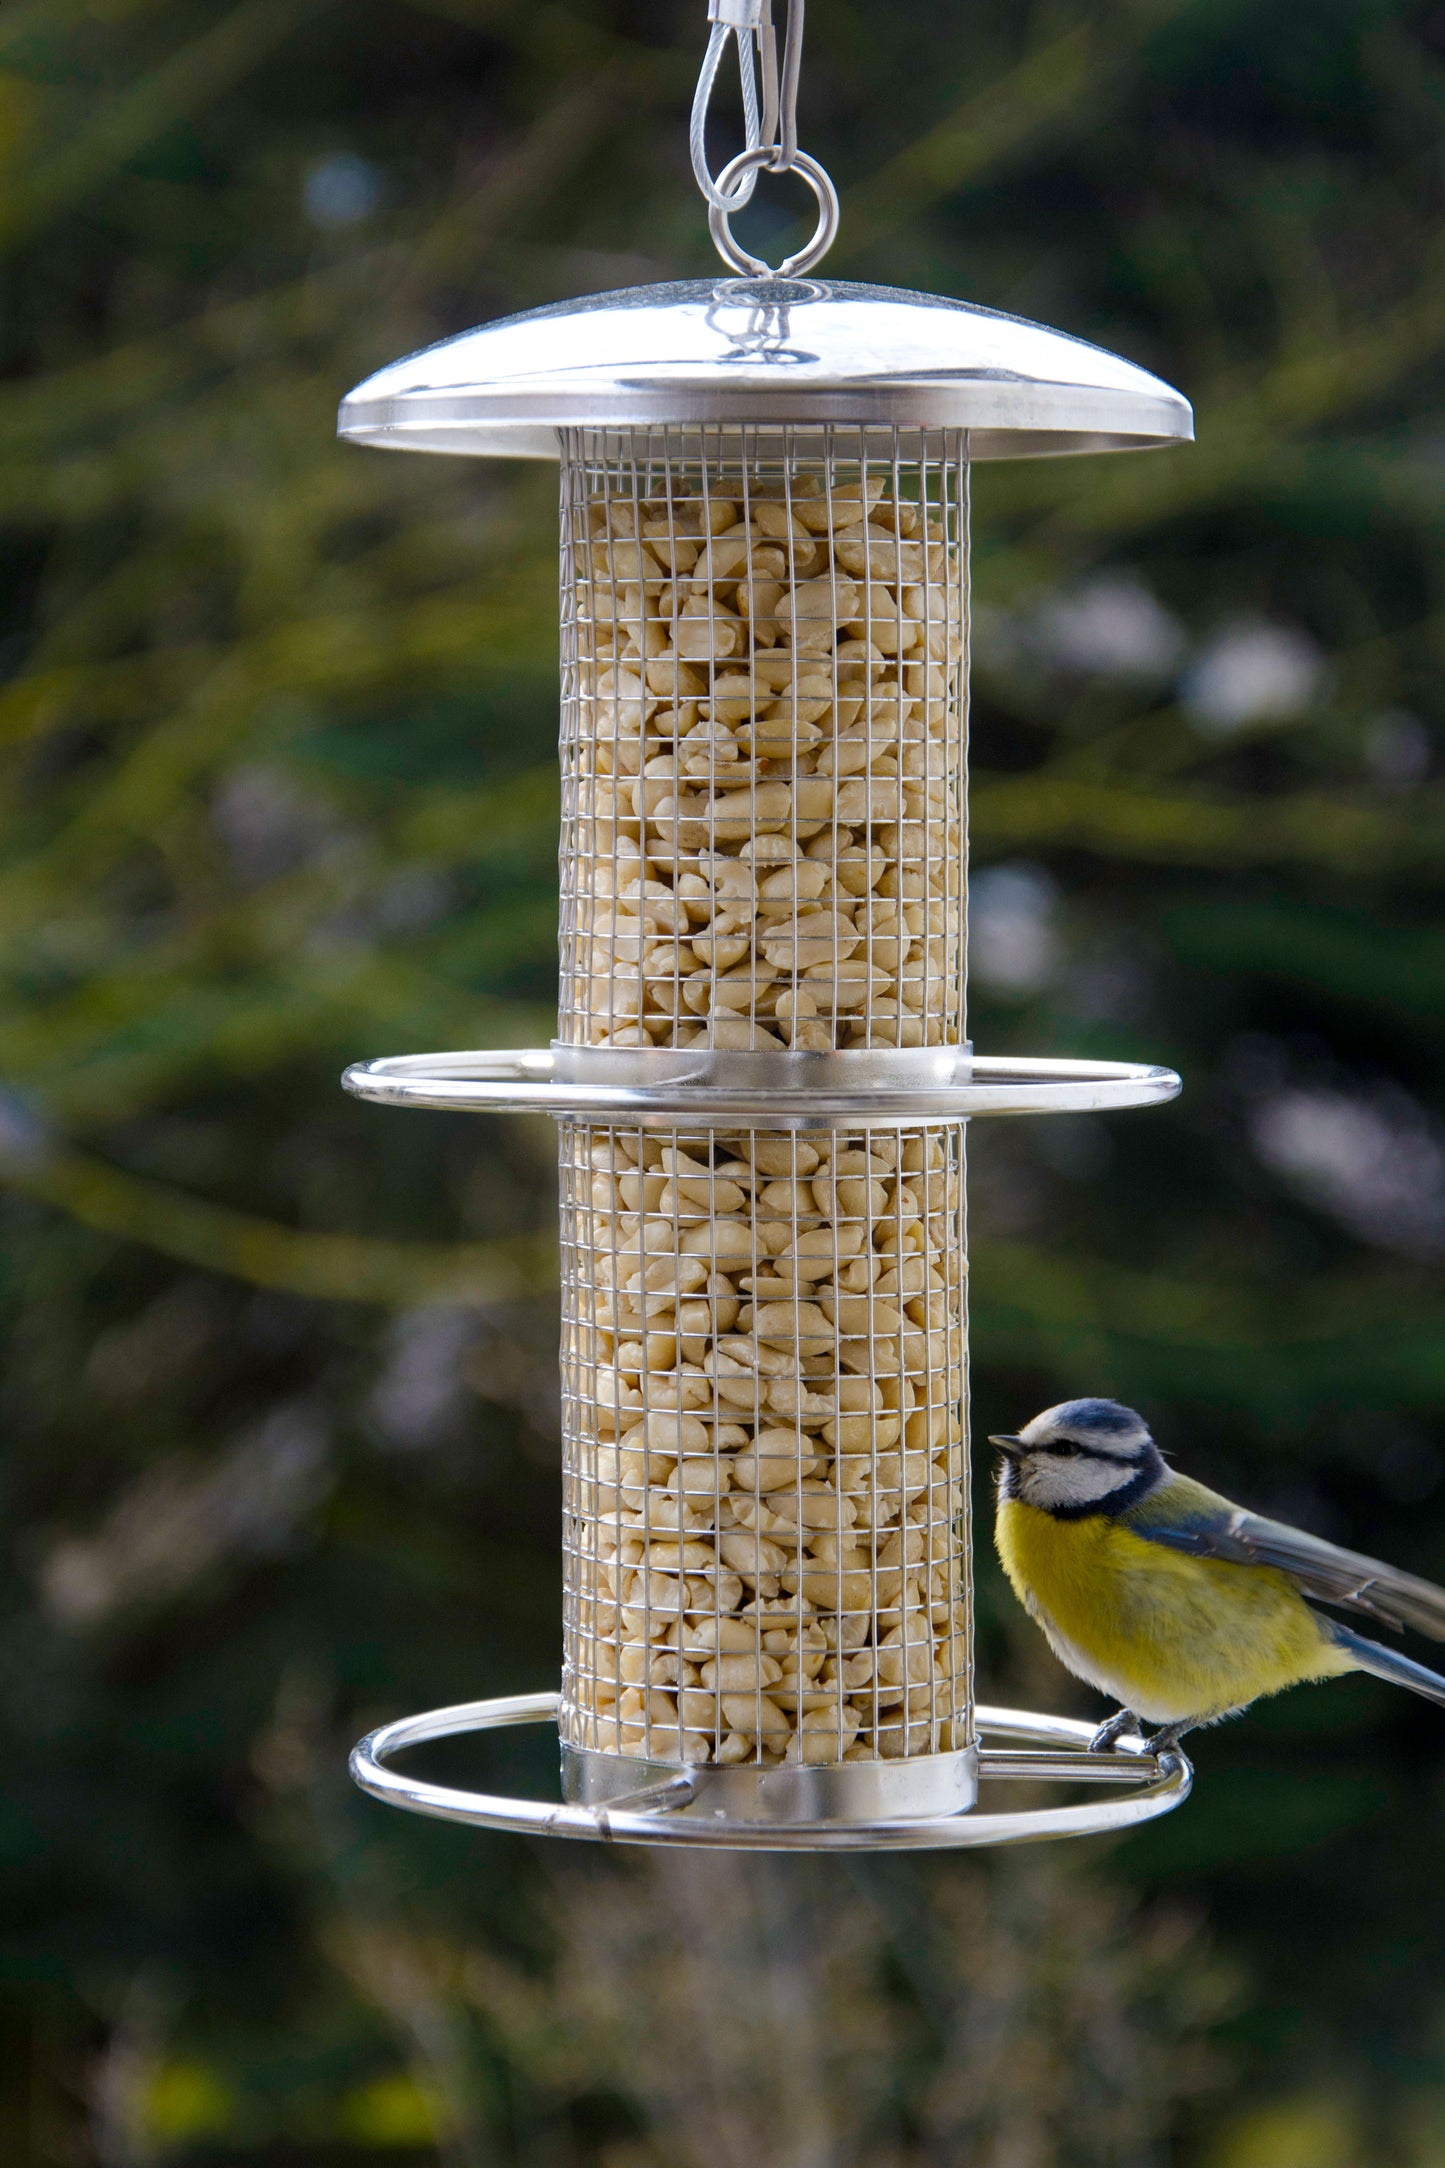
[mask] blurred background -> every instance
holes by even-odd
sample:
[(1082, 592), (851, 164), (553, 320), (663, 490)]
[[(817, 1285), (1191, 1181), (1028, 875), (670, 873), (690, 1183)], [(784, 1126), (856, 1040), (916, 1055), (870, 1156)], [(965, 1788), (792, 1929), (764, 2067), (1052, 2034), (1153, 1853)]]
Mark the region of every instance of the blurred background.
[[(373, 366), (479, 320), (583, 292), (715, 268), (684, 138), (705, 19), (688, 0), (10, 0), (0, 14), (0, 1317), (6, 1547), (0, 1614), (0, 2157), (28, 2168), (956, 2168), (1440, 2168), (1445, 2162), (1445, 1727), (1437, 1710), (1361, 1680), (1296, 1694), (1198, 1742), (1195, 1800), (1129, 1840), (928, 1862), (656, 1860), (482, 1838), (389, 1815), (349, 1791), (344, 1749), (387, 1715), (553, 1680), (560, 1655), (552, 1136), (548, 1125), (388, 1114), (341, 1097), (343, 1062), (394, 1051), (546, 1041), (555, 980), (555, 474), (339, 448), (335, 400)], [(1079, 1391), (1137, 1403), (1191, 1471), (1267, 1510), (1445, 1579), (1445, 970), (1441, 664), (1445, 637), (1445, 9), (1435, 0), (814, 0), (802, 132), (843, 188), (835, 273), (968, 297), (1097, 339), (1178, 382), (1198, 404), (1195, 451), (982, 469), (977, 484), (973, 1032), (981, 1048), (1169, 1061), (1187, 1095), (1153, 1114), (987, 1126), (972, 1149), (977, 1432)], [(986, 1698), (1089, 1711), (1016, 1610), (985, 1557), (980, 1625)], [(776, 254), (804, 206), (765, 186), (740, 230)], [(543, 1782), (545, 1746), (525, 1739), (506, 1761), (455, 1754), (455, 1770)]]

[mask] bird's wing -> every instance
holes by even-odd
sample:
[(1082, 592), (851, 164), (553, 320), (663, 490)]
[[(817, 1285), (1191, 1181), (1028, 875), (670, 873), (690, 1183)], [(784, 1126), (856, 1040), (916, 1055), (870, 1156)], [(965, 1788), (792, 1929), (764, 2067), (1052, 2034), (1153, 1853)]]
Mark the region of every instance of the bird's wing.
[(1438, 1640), (1445, 1640), (1445, 1590), (1379, 1561), (1343, 1549), (1303, 1531), (1239, 1508), (1192, 1484), (1203, 1510), (1171, 1513), (1168, 1518), (1129, 1517), (1132, 1529), (1141, 1537), (1179, 1552), (1241, 1564), (1276, 1568), (1290, 1577), (1303, 1593), (1325, 1603), (1355, 1610), (1396, 1628), (1410, 1627)]

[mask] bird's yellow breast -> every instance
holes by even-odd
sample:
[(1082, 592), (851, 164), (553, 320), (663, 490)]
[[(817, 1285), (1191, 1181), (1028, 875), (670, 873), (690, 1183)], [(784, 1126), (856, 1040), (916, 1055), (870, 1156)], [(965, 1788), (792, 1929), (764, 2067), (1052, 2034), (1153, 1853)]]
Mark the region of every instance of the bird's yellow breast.
[(1105, 1513), (1065, 1521), (1016, 1499), (1001, 1499), (995, 1528), (999, 1553), (1013, 1588), (1067, 1666), (1151, 1722), (1217, 1716), (1286, 1686), (1351, 1668), (1284, 1573), (1189, 1556), (1148, 1541)]

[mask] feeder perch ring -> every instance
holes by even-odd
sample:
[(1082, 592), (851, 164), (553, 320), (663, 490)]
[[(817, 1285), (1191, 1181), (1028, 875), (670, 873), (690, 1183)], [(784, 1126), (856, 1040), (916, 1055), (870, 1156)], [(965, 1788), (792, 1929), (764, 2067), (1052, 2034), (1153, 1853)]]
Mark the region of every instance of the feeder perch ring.
[(597, 1841), (772, 1851), (945, 1850), (1117, 1832), (1160, 1817), (1182, 1803), (1192, 1787), (1192, 1767), (1181, 1751), (1089, 1754), (1094, 1726), (1074, 1720), (981, 1706), (975, 1712), (980, 1733), (1001, 1742), (977, 1750), (980, 1781), (1103, 1783), (1130, 1787), (1122, 1796), (1095, 1802), (994, 1812), (960, 1812), (876, 1821), (742, 1822), (707, 1808), (708, 1768), (682, 1769), (605, 1806), (568, 1805), (466, 1791), (417, 1779), (389, 1766), (393, 1755), (432, 1740), (557, 1720), (561, 1696), (548, 1691), (465, 1703), (394, 1721), (368, 1734), (351, 1754), (351, 1774), (360, 1788), (382, 1801), (421, 1815), (485, 1829)]
[(864, 1122), (905, 1124), (990, 1116), (1106, 1111), (1164, 1103), (1182, 1089), (1178, 1075), (1165, 1067), (1081, 1060), (974, 1056), (960, 1049), (923, 1050), (922, 1057), (890, 1050), (790, 1055), (633, 1056), (609, 1050), (559, 1048), (548, 1050), (440, 1053), (388, 1057), (348, 1067), (342, 1082), (353, 1095), (380, 1104), (472, 1112), (529, 1112), (601, 1122), (722, 1125), (765, 1123), (769, 1128), (825, 1127)]

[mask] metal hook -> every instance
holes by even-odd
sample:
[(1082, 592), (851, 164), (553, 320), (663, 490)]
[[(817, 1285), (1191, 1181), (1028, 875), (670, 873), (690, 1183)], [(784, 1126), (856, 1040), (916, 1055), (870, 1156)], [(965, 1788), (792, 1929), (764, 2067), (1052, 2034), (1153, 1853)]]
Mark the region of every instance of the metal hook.
[[(794, 275), (820, 262), (836, 235), (838, 220), (837, 192), (823, 167), (799, 149), (797, 118), (806, 0), (789, 0), (781, 73), (770, 0), (709, 0), (710, 35), (693, 104), (690, 145), (694, 174), (709, 206), (709, 226), (720, 255), (736, 270), (767, 276), (769, 267), (733, 241), (727, 219), (751, 200), (759, 172), (800, 172), (819, 202), (819, 220), (811, 241), (780, 267), (781, 275)], [(707, 165), (705, 143), (707, 113), (724, 45), (731, 34), (737, 41), (745, 114), (745, 148), (715, 180)], [(759, 118), (753, 53), (755, 42), (762, 85), (762, 110)]]

